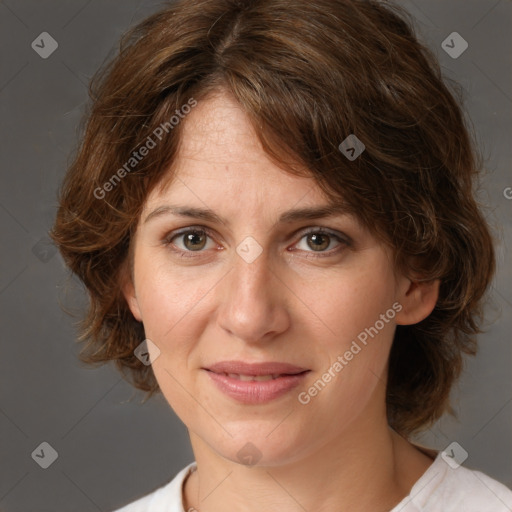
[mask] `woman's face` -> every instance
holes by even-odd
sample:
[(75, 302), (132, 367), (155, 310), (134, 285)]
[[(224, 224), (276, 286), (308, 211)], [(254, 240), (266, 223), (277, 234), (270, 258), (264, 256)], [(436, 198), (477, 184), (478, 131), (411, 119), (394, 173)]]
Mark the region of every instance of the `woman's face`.
[[(252, 453), (262, 464), (277, 465), (305, 456), (327, 442), (337, 440), (385, 416), (385, 371), (395, 326), (411, 309), (406, 303), (411, 281), (394, 273), (390, 252), (353, 218), (340, 212), (329, 216), (290, 215), (297, 210), (322, 208), (329, 203), (313, 180), (286, 174), (267, 158), (241, 109), (225, 95), (200, 102), (185, 119), (183, 145), (178, 159), (177, 176), (168, 189), (153, 192), (148, 198), (134, 241), (134, 288), (129, 284), (123, 289), (135, 318), (143, 322), (147, 338), (159, 349), (159, 355), (149, 343), (155, 376), (166, 399), (194, 436), (222, 457), (239, 462)], [(237, 363), (278, 363), (291, 366), (241, 366)], [(171, 208), (196, 211), (181, 214)]]

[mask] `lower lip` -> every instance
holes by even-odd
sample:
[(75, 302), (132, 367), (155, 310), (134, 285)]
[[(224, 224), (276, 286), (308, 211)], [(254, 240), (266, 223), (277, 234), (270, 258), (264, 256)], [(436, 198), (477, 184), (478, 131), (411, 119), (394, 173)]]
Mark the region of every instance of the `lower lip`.
[(265, 403), (278, 398), (282, 396), (300, 384), (308, 372), (307, 371), (296, 375), (284, 375), (277, 378), (265, 381), (244, 381), (222, 374), (218, 374), (211, 371), (207, 371), (208, 375), (222, 392), (241, 403), (248, 404), (258, 404)]

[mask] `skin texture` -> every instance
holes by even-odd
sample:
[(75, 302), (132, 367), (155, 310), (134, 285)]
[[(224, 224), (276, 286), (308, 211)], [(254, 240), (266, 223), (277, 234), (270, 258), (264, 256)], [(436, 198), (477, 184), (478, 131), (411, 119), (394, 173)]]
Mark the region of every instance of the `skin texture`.
[[(417, 283), (394, 271), (390, 252), (351, 216), (342, 215), (275, 225), (280, 214), (289, 209), (323, 205), (328, 202), (313, 179), (288, 175), (267, 158), (241, 108), (226, 94), (215, 95), (202, 102), (186, 117), (183, 143), (177, 162), (177, 177), (167, 188), (155, 189), (148, 198), (133, 242), (133, 280), (127, 276), (121, 285), (133, 315), (144, 324), (146, 335), (161, 350), (152, 367), (166, 400), (188, 428), (198, 468), (187, 480), (184, 489), (185, 511), (192, 507), (203, 512), (227, 509), (242, 511), (270, 510), (289, 511), (316, 510), (387, 511), (399, 502), (433, 461), (389, 428), (386, 418), (385, 393), (387, 362), (396, 324), (414, 324), (428, 316), (436, 304), (439, 282)], [(203, 367), (222, 360), (288, 362), (311, 370), (300, 387), (269, 403), (244, 405), (219, 392)], [(305, 406), (296, 397), (319, 379), (365, 328), (372, 326), (397, 301), (403, 309)], [(210, 208), (228, 221), (224, 224), (166, 214), (144, 222), (149, 213), (165, 204)], [(191, 250), (184, 236), (174, 236), (175, 230), (192, 226), (210, 230), (199, 251)], [(235, 248), (249, 235), (262, 247), (262, 253), (250, 264), (240, 257)], [(319, 251), (304, 232), (305, 228), (324, 228), (351, 240), (347, 243), (328, 236)], [(236, 454), (248, 441), (258, 448), (262, 458), (252, 468), (241, 464)], [(180, 257), (180, 251), (192, 257)]]

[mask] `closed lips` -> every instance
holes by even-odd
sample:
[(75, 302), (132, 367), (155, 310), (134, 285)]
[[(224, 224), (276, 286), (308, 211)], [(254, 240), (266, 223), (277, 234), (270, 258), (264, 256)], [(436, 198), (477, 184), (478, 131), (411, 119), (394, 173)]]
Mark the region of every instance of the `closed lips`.
[(304, 377), (310, 370), (294, 365), (286, 363), (272, 362), (250, 363), (242, 361), (223, 361), (204, 368), (207, 372), (208, 376), (222, 393), (237, 402), (246, 405), (260, 405), (282, 397), (298, 386)]

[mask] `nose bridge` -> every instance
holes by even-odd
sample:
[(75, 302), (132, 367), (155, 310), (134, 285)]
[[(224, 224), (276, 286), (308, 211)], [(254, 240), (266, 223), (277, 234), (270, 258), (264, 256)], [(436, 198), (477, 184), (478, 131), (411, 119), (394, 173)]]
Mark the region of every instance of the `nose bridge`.
[[(233, 271), (234, 277), (234, 293), (241, 292), (242, 297), (267, 299), (269, 298), (263, 296), (269, 291), (268, 286), (271, 276), (269, 265), (268, 251), (261, 251), (260, 255), (252, 254), (254, 248), (249, 247), (247, 254), (252, 256), (253, 260), (247, 259), (239, 254), (235, 258)], [(247, 249), (247, 245), (241, 245), (238, 249), (239, 252)]]
[[(269, 262), (268, 251), (263, 251), (252, 260), (245, 258), (239, 254), (235, 254), (233, 265), (230, 294), (233, 299), (233, 305), (237, 307), (240, 311), (247, 307), (251, 308), (254, 312), (264, 313), (267, 308), (271, 307), (272, 296), (269, 284), (272, 278), (272, 274), (269, 267)], [(249, 252), (253, 250), (249, 248)]]
[(233, 256), (233, 266), (232, 275), (233, 286), (231, 292), (234, 295), (238, 295), (240, 299), (262, 299), (269, 300), (265, 295), (269, 291), (265, 289), (271, 278), (270, 263), (270, 254), (268, 245), (262, 240), (262, 236), (257, 236), (258, 240), (254, 236), (248, 235), (243, 238), (235, 248)]

